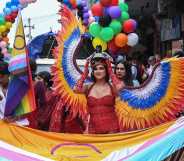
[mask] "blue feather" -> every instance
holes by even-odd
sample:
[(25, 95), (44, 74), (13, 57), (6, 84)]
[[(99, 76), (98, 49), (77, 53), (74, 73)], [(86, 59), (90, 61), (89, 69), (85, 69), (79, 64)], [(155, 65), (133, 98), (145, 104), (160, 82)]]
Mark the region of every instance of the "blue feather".
[(134, 90), (128, 90), (126, 89), (120, 92), (120, 99), (124, 101), (129, 103), (127, 104), (133, 108), (142, 109), (147, 109), (151, 108), (159, 102), (165, 95), (166, 94), (170, 79), (170, 71), (171, 67), (169, 63), (167, 62), (165, 62), (161, 64), (161, 71), (162, 69), (161, 80), (159, 86), (156, 86), (155, 84), (155, 89), (153, 91), (146, 94), (146, 98), (141, 98), (137, 96), (134, 94)]

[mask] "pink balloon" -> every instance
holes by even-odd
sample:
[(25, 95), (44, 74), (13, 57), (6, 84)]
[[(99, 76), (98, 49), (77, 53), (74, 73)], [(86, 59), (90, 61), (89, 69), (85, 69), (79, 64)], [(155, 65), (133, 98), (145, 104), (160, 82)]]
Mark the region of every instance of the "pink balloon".
[(95, 18), (91, 16), (92, 17), (89, 17), (88, 21), (90, 25), (92, 22), (95, 22)]
[(7, 45), (8, 44), (4, 41), (1, 41), (0, 44), (0, 46), (2, 49), (6, 47)]
[(27, 3), (27, 0), (19, 0), (19, 3), (23, 5)]
[(88, 12), (90, 17), (93, 16), (92, 11), (90, 9)]
[(1, 52), (4, 54), (6, 54), (8, 52), (6, 48), (3, 48)]

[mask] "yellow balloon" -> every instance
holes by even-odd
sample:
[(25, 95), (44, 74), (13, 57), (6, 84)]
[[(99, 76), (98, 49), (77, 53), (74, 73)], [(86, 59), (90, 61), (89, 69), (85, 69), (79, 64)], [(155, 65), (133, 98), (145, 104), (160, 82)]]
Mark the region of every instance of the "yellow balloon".
[(10, 29), (12, 27), (12, 23), (10, 22), (6, 22), (5, 26), (6, 26), (7, 29)]
[(0, 31), (1, 33), (5, 31), (6, 31), (6, 27), (4, 25), (0, 25)]
[(96, 48), (97, 45), (101, 45), (102, 47), (102, 51), (106, 50), (107, 48), (107, 43), (99, 38), (97, 37), (95, 37), (92, 42), (94, 48)]

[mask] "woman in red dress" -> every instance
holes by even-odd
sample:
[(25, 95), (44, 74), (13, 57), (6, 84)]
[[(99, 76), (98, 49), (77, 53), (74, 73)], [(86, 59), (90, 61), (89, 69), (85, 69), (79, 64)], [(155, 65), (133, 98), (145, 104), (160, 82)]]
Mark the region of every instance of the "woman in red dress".
[[(74, 89), (75, 92), (79, 93), (83, 93), (86, 95), (87, 99), (88, 109), (88, 113), (89, 113), (87, 121), (86, 130), (88, 133), (97, 134), (101, 134), (114, 133), (119, 132), (119, 126), (118, 119), (116, 115), (114, 106), (115, 104), (115, 99), (117, 95), (118, 91), (124, 87), (124, 83), (123, 82), (118, 80), (112, 71), (111, 64), (109, 59), (107, 59), (107, 55), (103, 53), (95, 53), (92, 57), (90, 61), (92, 69), (91, 77), (93, 81), (93, 83), (89, 84), (84, 84), (83, 86), (84, 81), (88, 75), (88, 68), (89, 60), (87, 61), (84, 72), (81, 78), (78, 82)], [(112, 86), (109, 82), (109, 77), (110, 77), (112, 81)]]

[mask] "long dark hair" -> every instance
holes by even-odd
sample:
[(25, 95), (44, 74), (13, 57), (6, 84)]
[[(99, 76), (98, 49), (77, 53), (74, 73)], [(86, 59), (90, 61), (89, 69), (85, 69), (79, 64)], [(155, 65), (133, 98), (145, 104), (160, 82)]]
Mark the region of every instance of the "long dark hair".
[(114, 74), (115, 73), (116, 75), (116, 69), (118, 64), (123, 64), (125, 68), (125, 78), (124, 76), (123, 80), (126, 86), (133, 86), (132, 78), (131, 73), (131, 69), (129, 64), (124, 61), (120, 60), (122, 61), (119, 61), (115, 62)]

